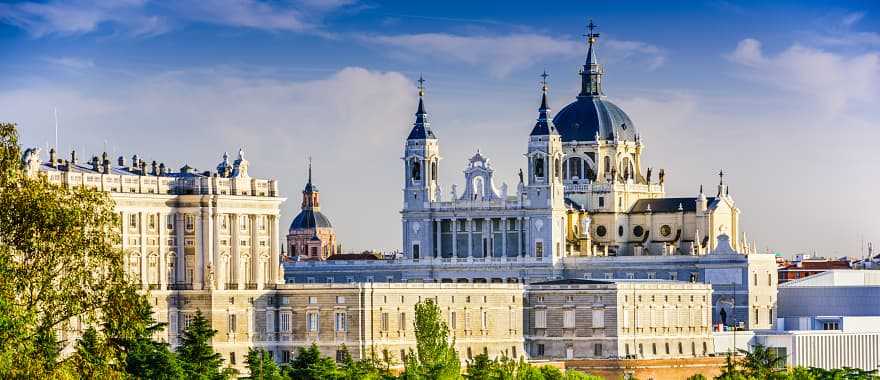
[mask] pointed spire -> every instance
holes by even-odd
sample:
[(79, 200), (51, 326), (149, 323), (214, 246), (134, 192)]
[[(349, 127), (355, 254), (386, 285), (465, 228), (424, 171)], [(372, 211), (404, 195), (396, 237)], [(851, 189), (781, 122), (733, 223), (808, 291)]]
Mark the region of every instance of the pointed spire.
[(547, 78), (550, 75), (545, 71), (541, 74), (542, 80), (541, 82), (542, 86), (542, 99), (539, 108), (539, 115), (537, 119), (537, 122), (530, 134), (532, 136), (558, 135), (558, 133), (553, 125), (549, 116), (550, 110), (548, 103), (548, 87)]
[(597, 42), (599, 34), (594, 31), (598, 26), (593, 23), (592, 18), (588, 25), (588, 33), (583, 35), (587, 38), (588, 48), (585, 63), (580, 73), (582, 77), (582, 88), (579, 96), (598, 96), (603, 94), (601, 83), (601, 76), (605, 73), (598, 61), (594, 46)]
[(313, 185), (312, 180), (312, 158), (310, 155), (308, 158), (308, 178), (307, 183), (304, 190), (305, 193), (310, 193), (315, 192), (317, 191), (317, 187)]
[(416, 118), (412, 129), (407, 139), (408, 140), (437, 139), (430, 127), (430, 124), (427, 113), (424, 106), (425, 82), (424, 78), (420, 75), (418, 82), (418, 91), (419, 101), (417, 111), (415, 114)]

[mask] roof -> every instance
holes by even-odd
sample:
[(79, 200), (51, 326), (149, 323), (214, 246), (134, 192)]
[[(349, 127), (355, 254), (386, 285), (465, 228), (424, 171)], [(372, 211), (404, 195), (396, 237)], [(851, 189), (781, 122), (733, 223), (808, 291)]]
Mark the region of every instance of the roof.
[(424, 106), (423, 98), (420, 95), (418, 108), (415, 115), (416, 117), (413, 127), (406, 140), (436, 139), (436, 137), (430, 127), (427, 113)]
[(569, 209), (578, 210), (584, 210), (584, 208), (582, 205), (567, 197), (565, 198), (564, 199), (565, 204)]
[[(681, 197), (679, 198), (665, 198), (643, 199), (638, 200), (632, 207), (630, 211), (632, 213), (648, 212), (648, 208), (650, 205), (650, 211), (654, 213), (669, 213), (682, 211), (687, 212), (695, 212), (697, 197)], [(708, 209), (714, 208), (720, 200), (720, 198), (710, 197), (707, 200)], [(678, 209), (681, 205), (681, 210)]]
[(615, 281), (586, 280), (588, 279), (557, 279), (559, 280), (554, 280), (535, 283), (529, 285), (592, 285), (613, 284)]
[(552, 121), (549, 120), (549, 114), (550, 110), (548, 104), (546, 86), (545, 86), (542, 92), (542, 100), (539, 109), (539, 117), (529, 136), (538, 136), (557, 135), (559, 134)]
[(634, 124), (626, 113), (616, 105), (611, 102), (604, 96), (579, 96), (575, 101), (562, 108), (553, 119), (553, 123), (561, 136), (563, 142), (572, 141), (595, 141), (598, 133), (599, 139), (610, 140), (623, 140), (634, 141), (636, 137), (636, 130)]
[(304, 209), (296, 216), (290, 226), (290, 231), (317, 228), (331, 228), (332, 226), (328, 218), (319, 211), (311, 210), (313, 209)]
[(381, 258), (375, 254), (369, 253), (356, 253), (352, 254), (337, 254), (329, 256), (326, 260), (380, 260)]
[(880, 286), (880, 271), (870, 270), (834, 269), (800, 279), (787, 282), (779, 285), (779, 288), (821, 287), (842, 287), (865, 286)]

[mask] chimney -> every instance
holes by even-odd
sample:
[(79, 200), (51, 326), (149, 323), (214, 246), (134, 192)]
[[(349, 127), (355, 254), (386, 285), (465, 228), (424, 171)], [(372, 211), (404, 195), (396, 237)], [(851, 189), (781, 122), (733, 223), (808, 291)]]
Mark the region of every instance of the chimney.
[(125, 160), (124, 156), (119, 156), (118, 159), (118, 166), (123, 167), (125, 167)]
[(56, 153), (55, 148), (51, 148), (49, 152), (49, 163), (50, 167), (55, 168), (56, 166)]
[(164, 163), (160, 163), (159, 166), (159, 175), (165, 175), (166, 167)]
[(138, 161), (139, 172), (140, 170), (140, 175), (146, 175), (146, 165), (145, 161), (141, 160)]
[(98, 156), (93, 156), (90, 163), (91, 163), (92, 169), (97, 172), (98, 170), (99, 172), (99, 160)]

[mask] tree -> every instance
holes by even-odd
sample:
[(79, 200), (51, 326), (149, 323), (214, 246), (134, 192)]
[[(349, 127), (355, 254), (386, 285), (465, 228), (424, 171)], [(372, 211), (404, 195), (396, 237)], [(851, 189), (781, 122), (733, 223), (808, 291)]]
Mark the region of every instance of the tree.
[(686, 379), (689, 380), (707, 380), (705, 376), (702, 374), (696, 374), (691, 376), (690, 376)]
[(113, 296), (134, 289), (123, 268), (123, 254), (119, 247), (119, 225), (113, 202), (107, 194), (85, 187), (68, 187), (50, 184), (44, 176), (27, 172), (22, 167), (22, 155), (15, 124), (0, 123), (0, 279), (0, 343), (0, 378), (44, 378), (56, 376), (61, 367), (60, 350), (65, 342), (59, 341), (56, 334), (61, 330), (76, 333), (74, 326), (99, 323), (99, 316), (115, 302), (128, 299)]
[(473, 380), (487, 380), (492, 379), (492, 376), (495, 365), (495, 361), (489, 358), (487, 354), (482, 353), (467, 362), (466, 373), (462, 376), (466, 379)]
[(750, 351), (740, 349), (739, 352), (745, 355), (743, 362), (744, 374), (747, 376), (762, 379), (770, 379), (774, 373), (784, 370), (785, 357), (776, 355), (776, 352), (762, 345), (754, 345)]
[(246, 360), (247, 366), (250, 373), (250, 378), (256, 380), (281, 380), (282, 378), (280, 369), (272, 358), (271, 352), (265, 350), (253, 348), (249, 350)]
[(222, 370), (223, 360), (220, 354), (215, 352), (211, 345), (211, 341), (218, 331), (211, 328), (210, 323), (199, 309), (188, 327), (184, 330), (180, 345), (177, 350), (185, 375), (188, 379), (226, 379), (230, 374), (227, 370)]
[(405, 367), (404, 376), (408, 378), (455, 379), (460, 377), (460, 363), (458, 355), (454, 347), (454, 340), (450, 343), (448, 326), (441, 316), (441, 311), (433, 299), (429, 298), (415, 305), (415, 316), (414, 325), (416, 341), (416, 352), (408, 355), (404, 361)]
[(105, 346), (98, 331), (93, 327), (89, 327), (85, 331), (77, 343), (75, 352), (71, 359), (73, 366), (77, 373), (84, 378), (122, 378), (122, 373), (113, 371), (112, 364), (112, 358), (106, 351)]
[(285, 373), (290, 379), (314, 380), (337, 379), (343, 376), (339, 371), (334, 360), (328, 357), (322, 356), (316, 344), (313, 343), (310, 347), (303, 349), (301, 348), (297, 356), (285, 369)]

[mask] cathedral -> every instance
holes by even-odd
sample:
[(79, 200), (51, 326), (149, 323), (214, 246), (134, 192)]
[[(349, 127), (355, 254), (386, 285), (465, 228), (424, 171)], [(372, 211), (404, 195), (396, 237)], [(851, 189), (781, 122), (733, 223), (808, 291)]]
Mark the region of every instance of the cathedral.
[(336, 235), (329, 219), (320, 210), (320, 201), (318, 188), (312, 182), (312, 169), (310, 161), (308, 172), (308, 181), (302, 193), (303, 197), (301, 205), (301, 211), (292, 222), (287, 236), (288, 256), (298, 260), (323, 260), (337, 253)]
[(645, 146), (629, 116), (606, 97), (603, 87), (603, 68), (597, 57), (596, 46), (599, 35), (591, 28), (588, 38), (586, 60), (581, 72), (581, 90), (575, 99), (551, 119), (545, 72), (537, 121), (528, 136), (526, 173), (520, 172), (520, 181), (512, 195), (505, 186), (499, 191), (493, 182), (493, 171), (487, 158), (477, 151), (465, 169), (464, 188), (460, 195), (452, 185), (452, 199), (444, 199), (437, 176), (440, 153), (439, 137), (431, 127), (424, 103), (424, 88), (420, 79), (419, 102), (414, 125), (405, 143), (405, 196), (403, 214), (404, 249), (406, 257), (418, 259), (428, 256), (444, 259), (529, 256), (553, 261), (566, 256), (630, 256), (703, 255), (715, 249), (719, 235), (731, 236), (730, 243), (733, 250), (747, 250), (745, 238), (739, 231), (739, 211), (721, 180), (714, 196), (707, 196), (701, 189), (696, 197), (665, 197), (665, 170), (644, 169), (641, 156)]

